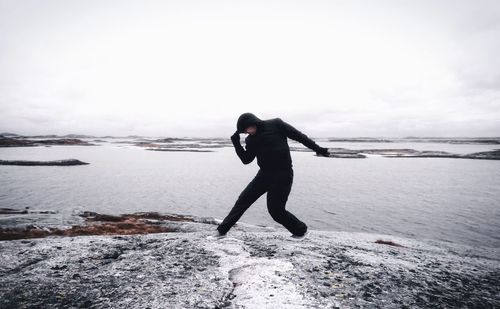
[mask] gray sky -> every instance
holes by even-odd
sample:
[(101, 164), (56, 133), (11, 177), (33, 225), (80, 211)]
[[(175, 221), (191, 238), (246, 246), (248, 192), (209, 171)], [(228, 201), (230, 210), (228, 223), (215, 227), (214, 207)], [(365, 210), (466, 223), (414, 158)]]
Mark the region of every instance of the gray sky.
[(57, 134), (130, 135), (226, 137), (234, 133), (236, 119), (242, 112), (252, 112), (263, 119), (280, 117), (312, 137), (381, 136), (393, 137), (416, 136), (500, 136), (500, 1), (452, 1), (430, 0), (356, 1), (350, 0), (258, 1), (62, 1), (0, 0), (0, 131), (24, 134)]

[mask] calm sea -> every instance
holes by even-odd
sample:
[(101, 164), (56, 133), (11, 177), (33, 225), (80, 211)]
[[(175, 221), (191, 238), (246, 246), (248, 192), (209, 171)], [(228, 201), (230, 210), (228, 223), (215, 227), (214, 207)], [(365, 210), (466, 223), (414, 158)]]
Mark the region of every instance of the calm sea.
[[(500, 247), (500, 161), (483, 160), (428, 158), (387, 158), (374, 156), (364, 159), (341, 159), (317, 157), (311, 152), (293, 152), (294, 183), (286, 208), (304, 221), (313, 229), (324, 230), (371, 232), (409, 237), (421, 240), (438, 240), (477, 246)], [(185, 214), (222, 219), (232, 207), (239, 194), (258, 171), (256, 161), (244, 166), (237, 157), (232, 147), (218, 148), (213, 152), (156, 152), (125, 144), (104, 143), (100, 146), (67, 146), (8, 148), (0, 148), (0, 160), (53, 160), (75, 158), (92, 164), (83, 166), (60, 167), (42, 166), (0, 166), (0, 207), (57, 211), (54, 215), (40, 215), (40, 220), (65, 225), (76, 221), (78, 212), (87, 211), (114, 214), (148, 211)], [(342, 143), (318, 142), (321, 146), (357, 149), (376, 148), (411, 148), (421, 150), (439, 150), (457, 153), (469, 153), (499, 148), (489, 145), (421, 143)], [(267, 213), (266, 199), (264, 194), (244, 215), (240, 221), (253, 224), (279, 227)], [(13, 221), (5, 216), (0, 221), (1, 226)], [(18, 222), (24, 220), (19, 215)], [(298, 146), (290, 141), (291, 146)]]

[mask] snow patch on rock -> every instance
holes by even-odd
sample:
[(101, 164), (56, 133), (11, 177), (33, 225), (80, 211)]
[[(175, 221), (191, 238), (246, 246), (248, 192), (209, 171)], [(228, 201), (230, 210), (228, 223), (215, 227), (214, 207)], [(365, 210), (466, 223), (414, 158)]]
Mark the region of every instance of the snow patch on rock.
[(305, 297), (304, 293), (292, 282), (282, 275), (296, 270), (291, 262), (276, 258), (272, 259), (261, 257), (252, 257), (241, 240), (234, 238), (227, 237), (208, 244), (207, 249), (212, 251), (220, 257), (220, 270), (227, 275), (229, 289), (225, 296), (226, 300), (231, 300), (232, 306), (247, 308), (306, 308), (314, 301)]

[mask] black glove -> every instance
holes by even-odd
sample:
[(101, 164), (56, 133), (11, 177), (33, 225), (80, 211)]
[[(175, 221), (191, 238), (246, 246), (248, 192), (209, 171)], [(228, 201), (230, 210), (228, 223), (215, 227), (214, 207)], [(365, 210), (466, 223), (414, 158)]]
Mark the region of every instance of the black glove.
[(231, 136), (231, 141), (234, 142), (239, 142), (240, 140), (240, 136), (238, 131), (237, 131), (232, 135)]
[(330, 155), (329, 150), (328, 152), (328, 148), (326, 148), (320, 147), (316, 152), (317, 155), (322, 156), (329, 157)]

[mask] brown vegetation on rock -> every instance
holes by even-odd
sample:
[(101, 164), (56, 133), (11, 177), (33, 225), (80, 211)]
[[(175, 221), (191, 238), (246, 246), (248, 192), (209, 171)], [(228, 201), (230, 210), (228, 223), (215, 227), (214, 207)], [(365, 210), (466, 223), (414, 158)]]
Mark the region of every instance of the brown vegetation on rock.
[[(84, 217), (87, 225), (76, 225), (66, 229), (30, 225), (23, 228), (0, 228), (0, 241), (5, 240), (9, 240), (33, 238), (41, 238), (49, 236), (72, 236), (95, 235), (118, 235), (141, 234), (156, 233), (175, 232), (177, 229), (161, 224), (171, 221), (181, 221), (194, 222), (193, 217), (178, 215), (161, 214), (154, 212), (146, 212), (130, 214), (125, 214), (118, 216), (104, 214), (100, 214), (93, 212), (85, 212), (79, 216)], [(15, 212), (18, 214), (27, 212), (22, 212)]]

